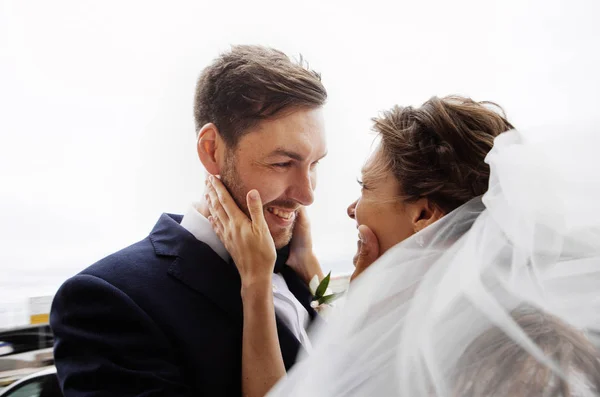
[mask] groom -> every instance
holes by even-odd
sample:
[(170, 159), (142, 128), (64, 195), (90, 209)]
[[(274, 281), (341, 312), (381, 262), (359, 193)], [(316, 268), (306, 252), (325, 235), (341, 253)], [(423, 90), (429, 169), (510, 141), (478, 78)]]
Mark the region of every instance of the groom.
[[(54, 299), (50, 320), (55, 337), (55, 359), (62, 390), (66, 396), (241, 396), (242, 307), (239, 275), (227, 252), (207, 221), (208, 211), (205, 201), (193, 205), (184, 216), (163, 214), (147, 238), (101, 260), (64, 283)], [(300, 348), (309, 346), (306, 329), (316, 314), (310, 306), (311, 295), (306, 285), (286, 263), (296, 210), (313, 202), (317, 163), (326, 153), (322, 109), (327, 95), (318, 74), (275, 50), (257, 46), (235, 46), (203, 70), (197, 85), (194, 108), (198, 155), (207, 173), (220, 176), (240, 206), (245, 208), (245, 194), (252, 189), (258, 189), (263, 200), (265, 217), (279, 253), (273, 279), (279, 341), (286, 369), (293, 365)]]

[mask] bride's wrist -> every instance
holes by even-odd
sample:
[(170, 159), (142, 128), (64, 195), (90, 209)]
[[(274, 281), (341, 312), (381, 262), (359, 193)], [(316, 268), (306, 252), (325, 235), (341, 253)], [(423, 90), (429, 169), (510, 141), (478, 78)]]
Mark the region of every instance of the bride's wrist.
[(256, 277), (249, 279), (242, 279), (241, 297), (244, 302), (252, 300), (270, 298), (272, 299), (272, 279), (271, 274), (261, 277)]
[(307, 261), (304, 267), (304, 277), (306, 284), (309, 284), (312, 279), (316, 276), (320, 280), (324, 279), (324, 274), (318, 260), (314, 254), (307, 257)]

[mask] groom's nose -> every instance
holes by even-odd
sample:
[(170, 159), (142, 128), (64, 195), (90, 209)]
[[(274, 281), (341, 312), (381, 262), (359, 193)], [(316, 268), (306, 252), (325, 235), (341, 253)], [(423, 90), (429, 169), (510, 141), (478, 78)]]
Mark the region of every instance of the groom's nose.
[(355, 219), (355, 211), (358, 200), (356, 200), (347, 208), (347, 212), (348, 216), (352, 219)]
[(308, 206), (312, 204), (314, 200), (314, 189), (315, 181), (312, 175), (303, 173), (300, 175), (296, 175), (293, 182), (290, 187), (288, 191), (288, 196), (292, 199), (304, 206)]

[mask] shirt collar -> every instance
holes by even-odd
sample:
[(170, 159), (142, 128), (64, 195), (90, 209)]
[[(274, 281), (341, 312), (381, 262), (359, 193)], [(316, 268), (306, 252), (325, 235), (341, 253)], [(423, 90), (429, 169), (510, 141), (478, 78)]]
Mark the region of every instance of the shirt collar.
[(230, 256), (224, 245), (214, 231), (207, 218), (198, 211), (200, 204), (198, 203), (193, 203), (185, 214), (181, 222), (181, 226), (187, 230), (197, 239), (205, 243), (222, 258), (225, 262), (229, 262)]

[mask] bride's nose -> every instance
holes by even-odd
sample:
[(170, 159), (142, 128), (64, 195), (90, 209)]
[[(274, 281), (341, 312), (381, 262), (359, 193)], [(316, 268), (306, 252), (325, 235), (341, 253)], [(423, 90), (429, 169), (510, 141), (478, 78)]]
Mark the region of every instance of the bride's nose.
[(347, 208), (347, 212), (348, 216), (352, 219), (355, 219), (355, 210), (358, 200), (356, 200)]

